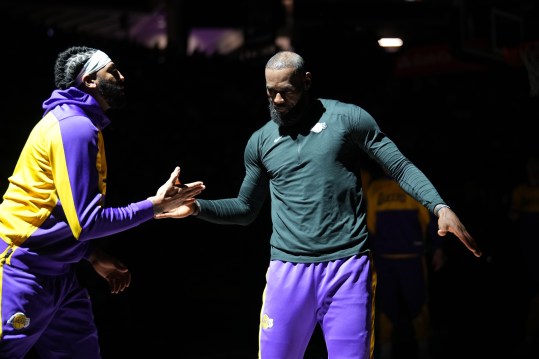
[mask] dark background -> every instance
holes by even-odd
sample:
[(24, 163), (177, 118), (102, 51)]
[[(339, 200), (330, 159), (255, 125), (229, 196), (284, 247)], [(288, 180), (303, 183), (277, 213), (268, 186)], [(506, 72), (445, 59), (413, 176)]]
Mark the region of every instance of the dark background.
[[(537, 97), (531, 96), (527, 69), (519, 59), (505, 57), (497, 50), (506, 47), (512, 51), (526, 43), (539, 39), (536, 20), (539, 8), (534, 1), (425, 1), (416, 4), (399, 1), (295, 1), (294, 30), (290, 33), (294, 48), (306, 58), (313, 73), (313, 92), (318, 96), (335, 98), (360, 105), (370, 112), (403, 152), (427, 174), (485, 252), (481, 259), (474, 258), (454, 236), (447, 243), (449, 262), (443, 272), (431, 275), (432, 304), (437, 358), (474, 358), (495, 355), (511, 358), (522, 339), (525, 304), (524, 277), (517, 248), (517, 239), (507, 218), (510, 190), (524, 179), (524, 163), (529, 153), (538, 153), (537, 122), (539, 111)], [(244, 175), (243, 151), (249, 135), (268, 120), (262, 68), (275, 49), (274, 38), (286, 25), (279, 2), (266, 0), (255, 6), (246, 2), (164, 2), (176, 21), (168, 27), (169, 45), (164, 49), (137, 44), (127, 37), (118, 39), (99, 32), (82, 30), (81, 22), (99, 28), (99, 20), (116, 11), (150, 12), (163, 2), (93, 1), (86, 18), (70, 27), (54, 19), (63, 3), (8, 2), (3, 4), (2, 43), (3, 116), (0, 137), (0, 189), (4, 189), (29, 132), (42, 115), (41, 105), (53, 89), (53, 66), (57, 53), (72, 45), (97, 47), (108, 53), (126, 78), (129, 101), (127, 108), (109, 113), (113, 123), (105, 131), (109, 173), (107, 199), (109, 206), (121, 206), (153, 195), (177, 164), (182, 167), (182, 182), (203, 180), (207, 187), (200, 198), (220, 198), (236, 195)], [(119, 295), (108, 294), (107, 284), (84, 263), (80, 265), (81, 279), (91, 290), (105, 358), (256, 358), (258, 320), (268, 256), (271, 225), (267, 206), (254, 224), (246, 227), (213, 225), (193, 218), (178, 220), (156, 220), (98, 242), (128, 265), (134, 277), (130, 289)], [(233, 26), (245, 30), (245, 43), (238, 49), (226, 55), (185, 54), (187, 29), (198, 26)], [(387, 29), (404, 32), (405, 46), (394, 54), (379, 49), (376, 38)], [(516, 17), (516, 23), (484, 24), (494, 8)], [(324, 346), (317, 332), (306, 358), (324, 358)], [(73, 1), (65, 4), (66, 10), (74, 5)]]

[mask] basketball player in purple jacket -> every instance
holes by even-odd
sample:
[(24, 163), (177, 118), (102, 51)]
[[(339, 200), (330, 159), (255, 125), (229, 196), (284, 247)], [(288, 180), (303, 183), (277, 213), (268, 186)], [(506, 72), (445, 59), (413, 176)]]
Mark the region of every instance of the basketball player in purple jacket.
[[(194, 201), (194, 197), (204, 189), (203, 182), (195, 182), (180, 186), (174, 186), (181, 170), (177, 166), (154, 196), (118, 208), (105, 207), (107, 168), (102, 131), (111, 122), (105, 113), (109, 108), (121, 106), (124, 96), (124, 78), (112, 60), (103, 51), (81, 46), (70, 48), (58, 55), (55, 66), (55, 83), (57, 88), (43, 104), (44, 115), (31, 132), (21, 153), (0, 206), (0, 320), (0, 358), (22, 359), (33, 346), (40, 357), (49, 359), (60, 358), (95, 359), (100, 358), (97, 332), (87, 291), (77, 281), (74, 264), (84, 259), (96, 261), (92, 240), (127, 230), (150, 220), (157, 214)], [(101, 275), (108, 268), (98, 267)]]

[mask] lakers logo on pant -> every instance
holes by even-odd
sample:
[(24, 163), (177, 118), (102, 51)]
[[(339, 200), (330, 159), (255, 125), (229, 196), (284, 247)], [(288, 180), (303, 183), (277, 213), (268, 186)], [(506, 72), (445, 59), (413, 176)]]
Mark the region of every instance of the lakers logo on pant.
[(264, 314), (261, 321), (261, 327), (264, 329), (268, 329), (273, 327), (273, 319), (271, 318), (266, 314)]
[(20, 330), (28, 327), (30, 323), (30, 318), (28, 318), (25, 314), (21, 312), (17, 312), (11, 316), (7, 322), (8, 324), (12, 325), (13, 329)]

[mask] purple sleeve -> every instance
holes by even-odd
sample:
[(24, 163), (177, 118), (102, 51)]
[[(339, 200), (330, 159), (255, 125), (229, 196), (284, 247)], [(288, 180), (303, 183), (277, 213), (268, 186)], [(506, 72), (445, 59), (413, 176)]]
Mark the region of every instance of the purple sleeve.
[(153, 207), (150, 201), (144, 200), (121, 207), (109, 208), (104, 207), (107, 172), (104, 146), (102, 134), (89, 119), (83, 116), (71, 116), (63, 118), (59, 123), (61, 141), (51, 141), (58, 144), (52, 149), (54, 181), (58, 183), (57, 188), (60, 199), (70, 227), (75, 237), (84, 240), (106, 236), (127, 230), (153, 218)]

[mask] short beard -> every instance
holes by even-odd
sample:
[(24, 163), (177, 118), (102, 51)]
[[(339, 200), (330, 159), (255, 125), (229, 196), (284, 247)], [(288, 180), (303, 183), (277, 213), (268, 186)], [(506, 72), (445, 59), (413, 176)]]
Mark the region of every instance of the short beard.
[(111, 108), (121, 108), (125, 107), (127, 101), (125, 96), (123, 87), (115, 83), (107, 82), (100, 82), (97, 87), (100, 93)]
[(279, 126), (285, 127), (290, 126), (297, 124), (300, 120), (303, 114), (307, 104), (308, 95), (306, 91), (305, 91), (298, 102), (288, 113), (284, 114), (279, 112), (276, 108), (272, 100), (269, 98), (269, 110), (271, 119)]

